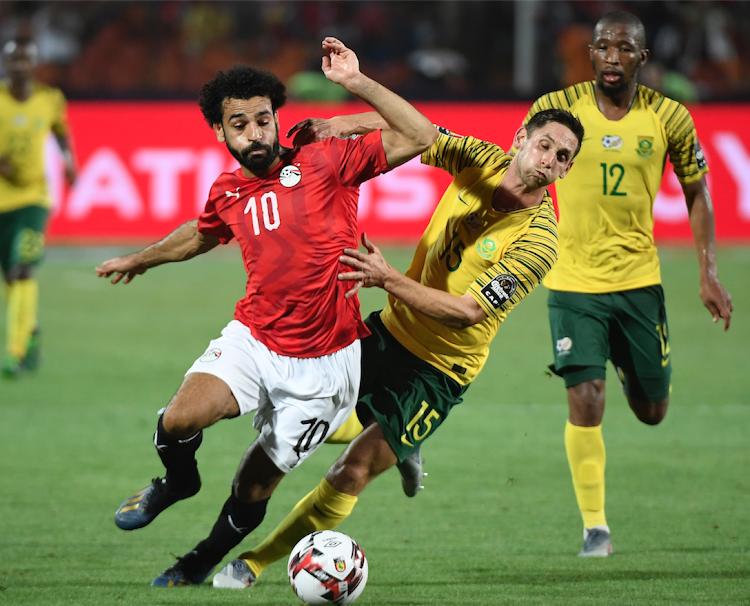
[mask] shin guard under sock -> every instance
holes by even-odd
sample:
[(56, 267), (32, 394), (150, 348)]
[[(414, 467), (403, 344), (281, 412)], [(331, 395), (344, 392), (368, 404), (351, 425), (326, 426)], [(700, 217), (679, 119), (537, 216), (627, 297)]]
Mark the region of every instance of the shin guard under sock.
[(565, 431), (565, 445), (571, 471), (575, 493), (584, 524), (584, 528), (607, 525), (604, 509), (605, 495), (605, 482), (604, 477), (606, 458), (601, 426), (589, 427), (574, 426), (568, 420)]
[(176, 487), (184, 484), (191, 485), (197, 483), (199, 489), (200, 481), (195, 454), (202, 441), (202, 430), (187, 439), (180, 439), (168, 433), (163, 426), (163, 414), (159, 419), (157, 429), (154, 436), (154, 442), (159, 456), (167, 471), (167, 483), (172, 482)]

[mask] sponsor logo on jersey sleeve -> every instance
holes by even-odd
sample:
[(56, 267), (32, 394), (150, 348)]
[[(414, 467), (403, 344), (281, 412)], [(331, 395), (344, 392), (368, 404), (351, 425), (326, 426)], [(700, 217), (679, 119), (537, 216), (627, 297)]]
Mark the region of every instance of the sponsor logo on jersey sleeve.
[(698, 169), (701, 170), (705, 168), (707, 164), (706, 161), (705, 156), (701, 148), (700, 144), (697, 140), (694, 147), (694, 151), (695, 159)]
[(463, 138), (463, 136), (455, 133), (451, 131), (450, 130), (440, 126), (436, 127), (439, 133), (445, 135), (449, 136), (453, 138)]
[(653, 143), (654, 137), (650, 136), (638, 136), (638, 146), (637, 150), (638, 155), (644, 158), (647, 158), (651, 156), (653, 152)]
[(623, 140), (620, 136), (612, 135), (605, 135), (602, 139), (602, 144), (604, 148), (609, 149), (616, 150), (621, 148), (623, 144)]
[(211, 362), (216, 360), (220, 357), (222, 353), (220, 349), (216, 348), (210, 348), (200, 357), (199, 362)]
[(299, 167), (294, 165), (287, 165), (280, 172), (279, 180), (282, 186), (289, 188), (298, 184), (301, 180), (301, 171)]
[(509, 274), (500, 274), (489, 282), (486, 286), (482, 288), (481, 293), (494, 309), (498, 309), (504, 305), (515, 293), (517, 289), (518, 283), (517, 279), (513, 276)]

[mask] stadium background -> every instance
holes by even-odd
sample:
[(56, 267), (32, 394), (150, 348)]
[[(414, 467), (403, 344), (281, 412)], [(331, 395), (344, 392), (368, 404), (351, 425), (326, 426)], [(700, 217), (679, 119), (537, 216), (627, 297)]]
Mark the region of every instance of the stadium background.
[[(82, 171), (75, 188), (64, 190), (51, 146), (50, 179), (56, 200), (47, 261), (40, 269), (43, 365), (36, 374), (0, 384), (0, 602), (11, 604), (243, 604), (296, 605), (282, 565), (271, 566), (250, 596), (201, 589), (155, 593), (148, 584), (209, 529), (227, 494), (229, 479), (254, 432), (247, 417), (210, 428), (199, 454), (204, 490), (138, 533), (122, 533), (111, 521), (120, 500), (161, 471), (150, 440), (158, 409), (167, 403), (185, 370), (225, 324), (243, 291), (244, 277), (237, 249), (229, 246), (187, 263), (157, 269), (124, 288), (96, 279), (93, 267), (104, 259), (156, 238), (197, 213), (209, 182), (231, 159), (202, 121), (194, 99), (201, 84), (236, 59), (273, 69), (286, 80), (292, 99), (281, 113), (282, 132), (301, 117), (342, 113), (353, 107), (318, 75), (320, 37), (337, 34), (358, 52), (363, 70), (416, 103), (435, 123), (507, 144), (531, 101), (539, 94), (592, 76), (585, 51), (593, 22), (606, 11), (624, 7), (643, 18), (653, 56), (642, 80), (690, 104), (711, 169), (709, 181), (716, 207), (720, 276), (736, 301), (732, 327), (726, 334), (712, 324), (698, 297), (697, 265), (678, 184), (668, 175), (655, 210), (675, 363), (673, 403), (665, 421), (654, 429), (639, 424), (628, 409), (611, 372), (607, 387), (608, 508), (616, 556), (597, 562), (579, 560), (580, 524), (561, 437), (567, 411), (561, 382), (543, 373), (551, 356), (543, 287), (512, 313), (494, 344), (488, 365), (452, 418), (426, 446), (427, 488), (414, 500), (403, 499), (395, 470), (374, 482), (342, 528), (363, 544), (371, 563), (370, 582), (358, 604), (435, 605), (750, 605), (750, 447), (750, 380), (747, 376), (750, 284), (750, 187), (741, 182), (750, 154), (750, 3), (739, 2), (1, 2), (0, 41), (21, 30), (35, 35), (43, 55), (38, 78), (61, 87), (70, 100), (70, 116)], [(401, 270), (446, 178), (413, 162), (363, 188), (362, 224), (377, 242), (390, 242), (385, 256)], [(242, 544), (256, 544), (319, 479), (341, 448), (327, 445), (276, 491), (265, 523)], [(363, 313), (384, 305), (381, 291), (362, 293)]]
[[(287, 83), (292, 101), (280, 113), (282, 132), (309, 114), (324, 117), (359, 109), (346, 104), (345, 91), (327, 82), (320, 72), (319, 41), (326, 33), (339, 36), (358, 52), (363, 71), (412, 101), (436, 123), (508, 146), (531, 101), (540, 94), (592, 77), (586, 50), (593, 22), (608, 9), (627, 5), (645, 22), (653, 58), (641, 74), (643, 82), (690, 105), (711, 170), (709, 185), (715, 202), (717, 231), (720, 242), (750, 242), (750, 187), (742, 183), (743, 168), (750, 163), (750, 110), (741, 102), (750, 98), (750, 9), (747, 2), (438, 2), (433, 6), (417, 2), (171, 2), (5, 2), (0, 5), (0, 37), (6, 39), (11, 32), (26, 31), (40, 43), (39, 79), (62, 88), (70, 100), (70, 117), (81, 169), (79, 182), (68, 191), (54, 144), (50, 145), (49, 175), (56, 204), (49, 233), (50, 243), (134, 241), (152, 240), (200, 212), (213, 178), (220, 170), (236, 166), (203, 122), (194, 104), (200, 86), (221, 68), (241, 60), (273, 71)], [(409, 244), (417, 239), (448, 179), (416, 161), (364, 186), (360, 218), (363, 229), (382, 241)], [(654, 207), (657, 239), (691, 242), (688, 218), (679, 184), (668, 165), (666, 178)]]

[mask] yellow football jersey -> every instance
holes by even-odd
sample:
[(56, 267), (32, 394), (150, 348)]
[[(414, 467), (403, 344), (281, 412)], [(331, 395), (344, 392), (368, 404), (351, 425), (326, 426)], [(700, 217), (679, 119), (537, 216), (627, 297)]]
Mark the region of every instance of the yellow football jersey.
[(559, 228), (560, 248), (559, 261), (543, 282), (549, 289), (590, 293), (604, 293), (655, 285), (661, 282), (659, 261), (653, 235), (653, 204), (660, 186), (667, 155), (680, 181), (685, 184), (699, 180), (708, 170), (697, 137), (692, 118), (683, 105), (639, 84), (630, 111), (619, 122), (606, 119), (597, 106), (593, 80), (542, 96), (534, 103), (524, 123), (539, 111), (555, 107), (568, 110), (579, 118), (585, 129), (585, 140), (569, 174), (556, 184), (560, 223)]
[(24, 101), (19, 101), (10, 94), (7, 81), (0, 84), (0, 156), (7, 156), (11, 161), (13, 173), (10, 179), (0, 177), (0, 212), (6, 212), (33, 205), (49, 207), (50, 203), (44, 171), (44, 147), (46, 139), (51, 131), (59, 135), (67, 135), (66, 108), (65, 98), (60, 90), (40, 83), (34, 83), (33, 93)]
[(511, 212), (500, 212), (493, 209), (492, 201), (495, 190), (504, 177), (512, 158), (496, 145), (470, 137), (460, 137), (442, 129), (433, 147), (422, 154), (422, 162), (448, 171), (455, 178), (446, 191), (421, 239), (406, 275), (424, 285), (459, 296), (470, 293), (488, 315), (485, 321), (464, 329), (450, 328), (410, 308), (391, 295), (381, 317), (386, 327), (408, 350), (462, 384), (470, 383), (483, 367), (489, 353), (489, 344), (511, 309), (535, 288), (553, 265), (557, 257), (557, 226), (551, 199), (546, 191), (541, 205)]

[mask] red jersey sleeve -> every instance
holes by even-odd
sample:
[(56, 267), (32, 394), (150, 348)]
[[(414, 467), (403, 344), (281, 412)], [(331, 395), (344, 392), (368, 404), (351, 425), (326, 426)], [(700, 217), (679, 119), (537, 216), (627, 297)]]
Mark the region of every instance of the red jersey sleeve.
[(222, 185), (222, 174), (214, 183), (210, 191), (208, 199), (205, 207), (198, 219), (198, 231), (203, 234), (216, 236), (223, 245), (232, 240), (234, 236), (230, 228), (219, 215), (217, 207), (217, 203), (221, 201), (226, 194)]
[(330, 144), (331, 159), (334, 171), (338, 174), (342, 185), (358, 187), (361, 183), (389, 170), (382, 142), (381, 131), (377, 130), (362, 136), (342, 139), (332, 138), (327, 140)]

